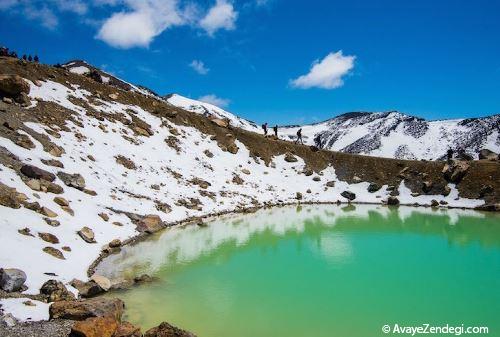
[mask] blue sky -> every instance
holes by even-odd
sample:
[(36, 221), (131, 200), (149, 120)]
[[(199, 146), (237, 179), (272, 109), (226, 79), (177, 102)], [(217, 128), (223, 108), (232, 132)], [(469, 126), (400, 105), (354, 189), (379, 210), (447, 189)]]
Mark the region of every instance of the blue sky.
[(37, 53), (44, 63), (61, 63), (73, 59), (83, 59), (131, 82), (145, 85), (161, 94), (176, 92), (195, 99), (202, 97), (225, 105), (226, 109), (254, 121), (285, 124), (320, 121), (348, 111), (374, 111), (397, 110), (429, 119), (472, 117), (500, 113), (500, 1), (427, 0), (415, 1), (376, 1), (220, 0), (201, 1), (169, 0), (0, 0), (0, 43), (23, 53)]

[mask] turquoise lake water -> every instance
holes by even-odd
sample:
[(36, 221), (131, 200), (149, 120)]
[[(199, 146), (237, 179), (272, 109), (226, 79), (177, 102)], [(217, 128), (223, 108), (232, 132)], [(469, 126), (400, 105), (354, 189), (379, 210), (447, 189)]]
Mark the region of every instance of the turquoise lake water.
[(418, 326), (426, 323), (438, 326), (486, 326), (490, 330), (488, 336), (500, 336), (500, 215), (463, 210), (437, 210), (405, 207), (393, 208), (366, 205), (352, 206), (318, 205), (313, 206), (273, 208), (246, 215), (234, 215), (218, 218), (206, 227), (188, 226), (169, 229), (143, 242), (124, 248), (122, 252), (107, 259), (99, 267), (97, 272), (114, 279), (127, 278), (144, 273), (157, 277), (159, 281), (110, 294), (124, 300), (126, 304), (125, 319), (146, 329), (165, 321), (205, 337), (336, 337), (391, 336), (382, 332), (382, 325)]

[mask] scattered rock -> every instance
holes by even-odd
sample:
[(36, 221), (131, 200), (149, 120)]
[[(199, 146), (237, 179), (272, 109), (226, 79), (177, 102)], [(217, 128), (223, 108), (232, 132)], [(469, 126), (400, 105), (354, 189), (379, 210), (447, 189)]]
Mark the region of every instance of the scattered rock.
[(477, 207), (474, 209), (484, 211), (499, 212), (500, 210), (500, 203), (488, 203), (490, 204), (485, 204)]
[(53, 159), (41, 159), (42, 163), (44, 163), (46, 165), (60, 168), (64, 168), (64, 167), (63, 163), (57, 160)]
[(123, 166), (128, 169), (134, 170), (138, 169), (137, 168), (134, 162), (125, 156), (119, 155), (115, 157), (117, 163)]
[(303, 198), (303, 197), (302, 193), (298, 192), (296, 192), (296, 199), (298, 200), (302, 200)]
[(85, 181), (83, 177), (79, 174), (70, 174), (63, 172), (58, 172), (57, 175), (63, 182), (66, 186), (72, 187), (80, 190), (84, 190), (85, 188)]
[(244, 181), (238, 174), (233, 174), (233, 178), (232, 181), (234, 184), (241, 185), (245, 182)]
[(319, 176), (315, 176), (314, 178), (313, 176), (313, 181), (317, 182), (321, 181), (321, 178)]
[(341, 193), (341, 197), (342, 196), (350, 201), (354, 200), (356, 197), (355, 193), (353, 193), (349, 191), (344, 191)]
[(54, 257), (60, 259), (65, 260), (65, 258), (62, 252), (57, 249), (53, 247), (46, 247), (42, 249), (45, 253), (46, 253), (53, 256)]
[(303, 175), (310, 176), (315, 172), (313, 170), (309, 168), (305, 168), (303, 172), (305, 174)]
[(423, 189), (424, 193), (429, 193), (431, 190), (433, 186), (433, 183), (430, 181), (424, 181), (422, 187), (422, 191)]
[(42, 179), (47, 181), (52, 182), (56, 179), (55, 175), (49, 172), (32, 165), (23, 165), (20, 170), (24, 175), (30, 178), (35, 179)]
[(187, 331), (183, 330), (171, 325), (170, 324), (166, 322), (162, 322), (159, 326), (152, 328), (145, 332), (144, 337), (195, 337), (197, 336)]
[(86, 226), (77, 232), (80, 237), (85, 241), (88, 243), (96, 243), (95, 238), (94, 231), (93, 233), (92, 229)]
[(141, 219), (136, 227), (136, 229), (140, 232), (153, 233), (163, 228), (163, 224), (160, 217), (157, 215), (146, 215)]
[(439, 206), (439, 202), (437, 200), (433, 199), (431, 201), (431, 207), (437, 207)]
[(232, 143), (227, 146), (227, 151), (232, 154), (236, 154), (237, 153), (239, 149), (235, 143)]
[(86, 282), (74, 279), (71, 283), (72, 286), (77, 289), (81, 297), (82, 297), (86, 298), (95, 296), (102, 293), (104, 290), (94, 281), (93, 280)]
[(37, 234), (39, 235), (39, 237), (43, 240), (50, 243), (54, 244), (58, 244), (59, 243), (59, 239), (54, 235), (50, 233), (42, 232)]
[(368, 190), (369, 193), (373, 193), (380, 190), (382, 186), (380, 184), (376, 183), (370, 183), (367, 190)]
[(41, 207), (40, 212), (42, 214), (50, 218), (53, 218), (58, 216), (57, 213), (54, 212), (48, 208), (44, 206), (45, 207)]
[(362, 182), (362, 179), (360, 177), (356, 176), (355, 175), (352, 179), (353, 183), (358, 183)]
[(113, 337), (117, 329), (119, 324), (116, 318), (112, 316), (106, 316), (102, 317), (90, 317), (83, 321), (78, 321), (72, 326), (70, 337)]
[(212, 120), (211, 118), (211, 122), (216, 125), (220, 127), (227, 128), (229, 125), (229, 121), (225, 119), (215, 118), (213, 118)]
[(50, 319), (68, 319), (81, 321), (91, 317), (98, 317), (111, 316), (120, 322), (124, 308), (124, 304), (120, 299), (112, 298), (104, 298), (100, 297), (91, 299), (75, 301), (59, 301), (52, 304), (49, 309)]
[(285, 155), (284, 161), (285, 159), (285, 161), (290, 163), (294, 162), (297, 162), (298, 160), (292, 153), (288, 152)]
[(207, 149), (202, 152), (209, 158), (213, 158), (213, 156), (214, 156), (212, 152), (211, 152)]
[(135, 277), (134, 278), (134, 283), (137, 284), (150, 283), (154, 281), (155, 279), (156, 278), (149, 276), (151, 275), (143, 274), (142, 275)]
[(44, 283), (40, 289), (40, 293), (44, 295), (48, 296), (48, 302), (67, 301), (75, 300), (75, 296), (69, 291), (67, 289), (63, 283), (59, 281), (55, 280), (49, 280)]
[(69, 206), (69, 202), (64, 198), (60, 197), (55, 197), (53, 200), (55, 203), (61, 206)]
[(12, 268), (7, 268), (5, 269), (0, 269), (0, 288), (7, 292), (13, 292), (21, 290), (23, 286), (26, 281), (26, 275), (23, 270)]
[(120, 239), (115, 239), (110, 242), (109, 242), (108, 246), (111, 248), (117, 248), (121, 247), (122, 243)]
[(482, 160), (497, 160), (499, 159), (499, 155), (496, 153), (490, 150), (486, 149), (482, 149), (479, 153), (479, 159)]
[(442, 195), (444, 196), (448, 196), (451, 192), (451, 188), (449, 186), (445, 186), (443, 189)]
[(48, 218), (44, 218), (44, 221), (49, 225), (53, 227), (57, 227), (60, 226), (60, 222), (57, 220)]
[(29, 180), (25, 182), (27, 186), (31, 188), (32, 190), (39, 191), (41, 190), (41, 187), (40, 180), (36, 179), (29, 179)]
[(248, 175), (252, 174), (251, 173), (248, 169), (245, 168), (241, 170), (242, 173)]
[(98, 215), (105, 221), (107, 222), (109, 220), (109, 216), (105, 213), (99, 213)]
[(399, 200), (398, 198), (393, 196), (389, 196), (387, 200), (387, 204), (390, 205), (399, 205)]
[(34, 237), (33, 233), (32, 235), (30, 229), (26, 227), (27, 228), (25, 228), (18, 230), (18, 234), (19, 233), (23, 235)]
[(108, 291), (111, 287), (111, 281), (107, 278), (101, 275), (95, 274), (93, 276), (92, 274), (91, 280), (92, 280), (98, 284), (104, 291)]
[(328, 181), (326, 184), (327, 187), (331, 187), (331, 188), (335, 187), (335, 181)]
[(74, 216), (74, 210), (72, 209), (68, 206), (61, 206), (62, 209), (69, 214), (73, 216)]

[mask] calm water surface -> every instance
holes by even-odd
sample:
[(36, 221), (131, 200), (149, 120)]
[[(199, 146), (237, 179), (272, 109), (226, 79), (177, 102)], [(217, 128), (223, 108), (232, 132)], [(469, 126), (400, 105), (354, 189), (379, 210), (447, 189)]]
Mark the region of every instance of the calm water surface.
[(425, 323), (489, 327), (489, 336), (500, 336), (500, 215), (460, 210), (437, 210), (403, 207), (322, 205), (314, 206), (274, 208), (247, 215), (232, 215), (219, 218), (204, 228), (191, 226), (169, 229), (144, 242), (123, 249), (122, 253), (110, 257), (99, 266), (98, 272), (113, 279), (128, 278), (143, 272), (158, 277), (158, 282), (111, 294), (124, 299), (126, 306), (125, 319), (148, 328), (165, 321), (197, 333), (201, 337), (357, 337), (384, 336), (380, 328), (385, 324), (418, 325)]

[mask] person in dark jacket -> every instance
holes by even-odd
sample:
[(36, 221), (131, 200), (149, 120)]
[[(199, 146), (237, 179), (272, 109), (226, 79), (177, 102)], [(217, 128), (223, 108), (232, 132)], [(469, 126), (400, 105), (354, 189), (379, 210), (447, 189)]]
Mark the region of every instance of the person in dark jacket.
[(276, 124), (273, 128), (274, 133), (277, 138), (278, 136), (278, 127)]
[(453, 151), (452, 149), (448, 149), (447, 152), (447, 161), (450, 162), (453, 158)]
[(267, 136), (268, 129), (267, 125), (268, 127), (268, 123), (267, 122), (262, 125), (263, 132), (264, 130), (264, 135)]
[(32, 57), (30, 54), (28, 57), (28, 61), (31, 62), (32, 61)]
[(34, 57), (34, 62), (37, 63), (39, 62), (39, 58), (36, 54)]
[(300, 142), (303, 146), (302, 132), (302, 128), (300, 128), (297, 132), (297, 138), (295, 142), (297, 144), (300, 140)]

